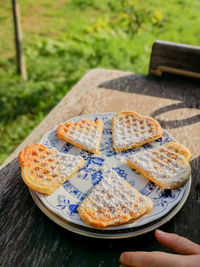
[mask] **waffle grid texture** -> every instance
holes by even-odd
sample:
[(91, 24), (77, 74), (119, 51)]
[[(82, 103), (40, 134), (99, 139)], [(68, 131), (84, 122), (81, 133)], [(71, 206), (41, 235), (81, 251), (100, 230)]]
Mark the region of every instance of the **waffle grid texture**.
[[(21, 152), (18, 159), (20, 164), (22, 168), (22, 177), (25, 183), (30, 187), (38, 192), (44, 193), (48, 193), (50, 191), (54, 190), (63, 183), (70, 177), (79, 169), (83, 166), (84, 160), (80, 156), (76, 156), (62, 153), (52, 149), (48, 149), (48, 148), (41, 145), (36, 144), (32, 145), (26, 147), (24, 151)], [(48, 192), (42, 192), (45, 187)]]
[(141, 146), (141, 145), (157, 139), (161, 137), (162, 135), (162, 129), (158, 123), (158, 122), (151, 118), (142, 116), (137, 113), (130, 111), (123, 111), (125, 112), (120, 112), (116, 114), (112, 120), (112, 128), (113, 146), (116, 152), (120, 151), (135, 147)]
[(183, 146), (179, 144), (172, 142), (167, 143), (167, 144), (160, 146), (147, 150), (143, 150), (131, 156), (127, 161), (128, 165), (135, 169), (140, 173), (164, 189), (175, 189), (185, 183), (189, 178), (191, 170), (189, 162), (191, 158), (190, 152)]
[(80, 148), (82, 148), (89, 151), (93, 153), (98, 153), (99, 151), (99, 145), (100, 145), (103, 128), (103, 123), (99, 120), (95, 121), (91, 121), (84, 119), (86, 120), (79, 121), (75, 123), (71, 122), (67, 122), (64, 124), (59, 125), (56, 132), (57, 136), (65, 141), (70, 143)]
[(142, 215), (151, 210), (153, 203), (150, 198), (146, 197), (141, 194), (114, 171), (108, 171), (103, 174), (103, 179), (93, 188), (91, 192), (84, 200), (78, 208), (79, 213), (82, 219), (88, 224), (94, 227), (98, 228), (102, 228), (106, 227), (110, 225), (117, 225), (125, 223), (129, 221), (137, 218)]

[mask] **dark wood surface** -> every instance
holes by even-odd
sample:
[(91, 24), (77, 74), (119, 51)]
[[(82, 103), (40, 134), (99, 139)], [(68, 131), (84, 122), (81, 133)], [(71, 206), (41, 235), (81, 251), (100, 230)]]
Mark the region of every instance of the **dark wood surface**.
[[(175, 76), (166, 76), (159, 78), (114, 71), (100, 70), (94, 70), (85, 76), (57, 106), (37, 128), (37, 132), (33, 132), (20, 147), (40, 138), (44, 125), (48, 124), (50, 128), (67, 118), (80, 114), (95, 112), (117, 111), (128, 108), (158, 118), (163, 128), (168, 130), (180, 137), (180, 141), (189, 147), (193, 155), (193, 159), (191, 163), (192, 171), (192, 186), (188, 199), (178, 214), (167, 223), (161, 227), (162, 230), (176, 233), (186, 237), (195, 242), (200, 243), (200, 202), (198, 181), (200, 177), (200, 150), (198, 145), (200, 134), (199, 128), (200, 120), (200, 86), (199, 81)], [(139, 250), (152, 251), (157, 250), (170, 251), (155, 241), (154, 232), (152, 232), (133, 238), (115, 240), (102, 240), (81, 236), (68, 231), (55, 224), (41, 212), (34, 202), (26, 186), (21, 179), (20, 170), (17, 160), (18, 149), (0, 169), (0, 210), (1, 214), (0, 223), (0, 266), (84, 266), (118, 266), (120, 253), (124, 251)], [(55, 114), (67, 107), (71, 110), (66, 109), (64, 115), (60, 114), (60, 120)], [(81, 95), (80, 91), (89, 90), (89, 96)], [(73, 102), (73, 107), (70, 107), (68, 101)], [(192, 128), (190, 136), (186, 133)], [(92, 98), (94, 102), (90, 103)]]

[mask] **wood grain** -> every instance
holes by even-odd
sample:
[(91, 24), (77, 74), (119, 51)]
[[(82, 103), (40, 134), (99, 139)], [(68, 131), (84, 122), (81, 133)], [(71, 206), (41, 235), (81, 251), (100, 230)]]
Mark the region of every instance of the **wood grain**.
[(170, 76), (165, 76), (161, 78), (146, 76), (111, 70), (96, 69), (89, 72), (63, 99), (49, 114), (44, 120), (24, 141), (1, 167), (0, 172), (0, 210), (1, 214), (0, 227), (0, 266), (82, 266), (118, 266), (120, 253), (129, 250), (141, 250), (150, 251), (155, 250), (170, 251), (156, 242), (153, 232), (138, 237), (121, 240), (99, 240), (80, 236), (63, 229), (48, 219), (37, 207), (33, 201), (27, 188), (21, 179), (19, 166), (16, 157), (20, 151), (28, 144), (38, 142), (42, 136), (56, 125), (72, 117), (87, 113), (117, 111), (128, 109), (133, 110), (144, 115), (149, 115), (159, 120), (163, 128), (168, 130), (179, 141), (192, 151), (193, 159), (191, 163), (193, 180), (190, 195), (180, 212), (169, 222), (162, 227), (163, 230), (180, 234), (196, 242), (200, 242), (200, 215), (199, 211), (200, 203), (197, 182), (200, 177), (200, 149), (199, 145), (200, 123), (199, 116), (200, 100), (199, 81), (182, 77)]

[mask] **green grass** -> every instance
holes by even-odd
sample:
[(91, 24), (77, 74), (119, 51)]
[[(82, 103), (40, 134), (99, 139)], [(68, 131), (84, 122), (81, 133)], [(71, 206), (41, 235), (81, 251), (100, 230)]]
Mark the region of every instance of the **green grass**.
[(196, 0), (171, 0), (167, 1), (157, 0), (123, 0), (119, 1), (111, 0), (62, 0), (58, 1), (42, 0), (19, 0), (24, 40), (24, 45), (28, 74), (28, 80), (25, 84), (16, 74), (13, 31), (11, 5), (9, 1), (3, 2), (1, 3), (0, 16), (0, 98), (0, 163), (2, 163), (6, 158), (22, 141), (82, 76), (89, 70), (93, 68), (110, 68), (147, 74), (152, 44), (157, 39), (199, 45), (200, 41), (200, 2)]

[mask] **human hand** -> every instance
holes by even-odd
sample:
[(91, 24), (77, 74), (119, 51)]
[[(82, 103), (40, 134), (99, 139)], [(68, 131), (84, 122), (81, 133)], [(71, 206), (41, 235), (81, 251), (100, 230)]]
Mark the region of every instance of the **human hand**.
[(173, 254), (162, 252), (157, 251), (153, 252), (123, 252), (120, 257), (120, 263), (121, 261), (120, 267), (128, 267), (126, 266), (134, 267), (161, 267), (159, 266), (166, 267), (176, 266), (193, 267), (200, 267), (200, 245), (197, 244), (185, 238), (175, 234), (168, 233), (158, 230), (155, 231), (155, 236), (158, 241), (165, 246), (171, 249), (180, 254)]

